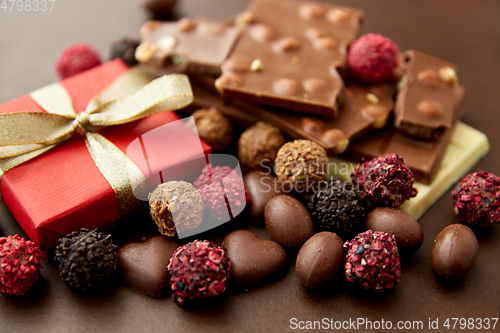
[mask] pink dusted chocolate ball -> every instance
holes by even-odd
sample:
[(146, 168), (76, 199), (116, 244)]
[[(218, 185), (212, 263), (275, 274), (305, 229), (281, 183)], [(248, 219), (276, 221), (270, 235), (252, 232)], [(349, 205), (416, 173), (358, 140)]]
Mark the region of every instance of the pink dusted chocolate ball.
[(370, 201), (376, 206), (398, 207), (406, 200), (416, 196), (418, 191), (413, 187), (414, 180), (413, 173), (401, 157), (395, 154), (388, 154), (366, 162), (362, 166), (357, 165), (351, 176), (353, 183), (364, 198)]
[(171, 277), (170, 283), (175, 301), (182, 305), (188, 300), (193, 300), (212, 297), (220, 295), (225, 291), (231, 268), (226, 249), (207, 240), (203, 241), (197, 240), (177, 248), (170, 260), (168, 267)]
[(399, 255), (395, 237), (385, 232), (368, 230), (368, 231), (358, 234), (353, 240), (345, 242), (343, 247), (347, 249), (345, 268), (345, 274), (347, 281), (354, 282), (362, 286), (367, 290), (373, 290), (380, 292), (393, 288), (395, 284), (399, 281), (401, 274), (401, 268)]
[(0, 291), (7, 294), (22, 295), (35, 284), (39, 277), (41, 268), (39, 248), (32, 242), (15, 235), (16, 236), (0, 237)]
[(349, 50), (347, 59), (348, 65), (354, 75), (361, 80), (372, 83), (384, 81), (393, 77), (393, 73), (399, 62), (399, 50), (395, 43), (389, 39), (377, 34), (370, 33), (361, 37), (352, 43)]
[(55, 67), (57, 74), (63, 79), (67, 78), (85, 71), (101, 64), (101, 60), (99, 54), (90, 45), (83, 43), (78, 44), (74, 44), (65, 49), (57, 60), (56, 59)]
[(460, 222), (473, 226), (485, 227), (500, 222), (500, 177), (485, 171), (480, 171), (465, 176), (459, 183), (456, 188), (452, 193), (452, 197), (454, 202), (455, 211), (459, 218)]

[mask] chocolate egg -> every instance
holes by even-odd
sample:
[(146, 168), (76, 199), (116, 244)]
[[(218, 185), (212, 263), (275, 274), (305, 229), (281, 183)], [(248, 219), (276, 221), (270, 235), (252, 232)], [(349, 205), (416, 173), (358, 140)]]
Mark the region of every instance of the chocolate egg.
[(277, 243), (273, 241), (261, 239), (251, 232), (246, 230), (236, 230), (227, 235), (224, 239), (223, 244), (227, 251), (231, 264), (231, 270), (230, 279), (233, 285), (236, 290), (246, 290), (267, 284), (282, 277), (287, 267), (287, 256), (285, 250)]
[(301, 248), (298, 254), (295, 267), (297, 276), (303, 285), (310, 288), (319, 288), (327, 285), (338, 272), (342, 266), (344, 256), (343, 241), (339, 236), (334, 233), (325, 231), (317, 234), (308, 239), (306, 243)]
[(432, 250), (432, 264), (435, 271), (438, 275), (446, 279), (459, 279), (464, 277), (472, 268), (476, 260), (478, 249), (478, 244), (474, 232), (467, 226), (460, 224), (452, 224), (443, 229), (436, 237)]
[(424, 237), (423, 231), (419, 223), (410, 215), (402, 210), (388, 207), (379, 207), (374, 209), (368, 214), (366, 222), (366, 228), (376, 231), (381, 231), (386, 232), (395, 236), (400, 254), (410, 254), (416, 252), (422, 244)]
[(264, 210), (268, 201), (277, 195), (283, 193), (282, 190), (281, 183), (277, 181), (276, 176), (260, 171), (253, 171), (244, 176), (244, 182), (245, 186), (250, 198), (250, 210), (252, 222), (259, 225), (264, 225)]
[(278, 195), (271, 199), (267, 204), (265, 208), (265, 223), (273, 239), (285, 247), (291, 249), (300, 247), (308, 239), (314, 234), (314, 226), (310, 214), (303, 204), (291, 196), (287, 195)]

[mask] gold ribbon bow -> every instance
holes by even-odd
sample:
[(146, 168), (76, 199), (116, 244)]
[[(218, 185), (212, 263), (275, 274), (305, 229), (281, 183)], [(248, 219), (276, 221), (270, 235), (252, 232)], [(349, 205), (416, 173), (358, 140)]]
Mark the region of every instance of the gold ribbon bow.
[(77, 115), (73, 107), (72, 99), (66, 89), (59, 82), (35, 91), (30, 94), (36, 103), (47, 112), (21, 112), (0, 114), (0, 176), (8, 170), (40, 155), (62, 142), (72, 137), (75, 132), (83, 135), (88, 149), (96, 165), (113, 189), (116, 195), (120, 216), (125, 215), (136, 208), (139, 202), (133, 195), (133, 188), (145, 183), (144, 175), (121, 150), (103, 136), (95, 132), (99, 128), (131, 122), (162, 111), (180, 109), (192, 103), (193, 96), (189, 80), (186, 75), (176, 74), (163, 76), (152, 81), (146, 74), (137, 69), (130, 69), (89, 102), (85, 111)]

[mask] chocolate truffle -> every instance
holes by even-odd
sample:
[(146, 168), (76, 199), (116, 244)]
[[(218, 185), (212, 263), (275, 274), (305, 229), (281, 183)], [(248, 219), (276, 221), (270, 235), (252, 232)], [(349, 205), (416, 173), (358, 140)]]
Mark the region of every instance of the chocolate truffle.
[(279, 180), (286, 188), (298, 191), (309, 191), (314, 190), (325, 177), (328, 172), (328, 158), (326, 152), (321, 146), (314, 142), (309, 140), (297, 140), (284, 144), (279, 150), (275, 162), (275, 172)]
[(201, 223), (203, 216), (203, 211), (204, 205), (203, 200), (200, 194), (192, 184), (184, 181), (168, 181), (170, 182), (160, 184), (154, 191), (149, 194), (150, 213), (152, 218), (158, 226), (159, 230), (163, 235), (170, 236), (174, 236), (176, 233), (197, 228)]
[(471, 229), (464, 225), (460, 224), (452, 224), (443, 229), (436, 237), (432, 250), (432, 265), (435, 272), (444, 279), (460, 279), (466, 276), (474, 265), (478, 251), (478, 243), (474, 233)]
[(269, 200), (277, 195), (285, 193), (281, 189), (281, 184), (274, 175), (258, 171), (252, 171), (244, 176), (244, 184), (249, 196), (250, 202), (250, 212), (252, 221), (254, 224), (261, 225), (264, 223), (264, 209)]
[(340, 270), (342, 267), (344, 256), (343, 241), (339, 236), (331, 232), (324, 231), (312, 236), (301, 248), (297, 256), (296, 264), (295, 268), (297, 276), (302, 284), (309, 288), (320, 288), (326, 286)]
[(206, 165), (202, 171), (201, 175), (195, 180), (194, 185), (199, 192), (204, 203), (204, 207), (212, 217), (219, 221), (231, 217), (237, 216), (245, 207), (248, 200), (247, 195), (242, 178), (237, 173), (234, 169), (229, 166), (216, 166)]
[(223, 246), (227, 248), (229, 258), (231, 262), (231, 273), (230, 280), (234, 288), (238, 291), (247, 290), (265, 285), (274, 281), (282, 277), (287, 272), (287, 254), (281, 245), (274, 241), (261, 239), (251, 232), (246, 230), (236, 230), (227, 235), (224, 239)]
[(138, 292), (151, 297), (163, 297), (171, 292), (170, 283), (170, 275), (167, 266), (172, 255), (180, 244), (176, 240), (162, 236), (156, 236), (145, 242), (128, 244), (119, 249), (118, 254), (118, 260), (124, 283), (130, 288)]
[(62, 52), (60, 56), (56, 61), (55, 66), (56, 71), (60, 78), (64, 79), (83, 72), (87, 70), (100, 65), (101, 63), (101, 59), (97, 51), (89, 45), (85, 43), (72, 44)]
[(292, 249), (302, 246), (306, 240), (310, 238), (314, 233), (314, 226), (310, 214), (302, 203), (290, 195), (283, 194), (276, 196), (270, 200), (265, 207), (265, 224), (273, 239), (285, 247)]
[(15, 235), (14, 236), (0, 237), (0, 291), (7, 294), (22, 295), (37, 282), (40, 275), (41, 266), (39, 248), (32, 242)]
[(182, 305), (188, 300), (193, 300), (221, 295), (225, 291), (231, 268), (226, 249), (210, 242), (206, 240), (204, 241), (197, 240), (182, 246), (178, 247), (170, 260), (168, 266), (171, 276), (170, 281), (175, 301)]
[(419, 249), (423, 242), (424, 236), (423, 230), (417, 220), (403, 210), (386, 207), (377, 207), (369, 213), (366, 219), (366, 228), (376, 231), (381, 231), (386, 232), (395, 236), (396, 241), (398, 248), (400, 254), (410, 254), (415, 252)]
[(222, 152), (230, 146), (232, 138), (233, 127), (226, 117), (214, 107), (207, 109), (200, 109), (193, 113), (192, 116), (194, 120), (199, 137), (209, 145), (212, 147), (213, 152)]
[(368, 230), (368, 231), (358, 234), (353, 240), (345, 242), (343, 247), (347, 249), (345, 268), (345, 273), (347, 281), (354, 282), (362, 286), (367, 290), (373, 290), (380, 292), (393, 288), (395, 284), (399, 281), (401, 274), (400, 260), (397, 245), (394, 236), (384, 232)]
[(87, 291), (103, 290), (107, 287), (114, 277), (117, 266), (117, 253), (118, 247), (112, 243), (111, 235), (97, 232), (97, 230), (82, 229), (79, 231), (75, 231), (61, 238), (55, 252), (55, 259), (59, 264), (59, 270), (61, 278), (70, 286), (76, 289)]
[(361, 196), (358, 191), (351, 182), (344, 182), (341, 178), (333, 179), (329, 182), (322, 182), (317, 192), (311, 198), (308, 205), (312, 217), (317, 227), (320, 229), (334, 232), (344, 236), (359, 232), (363, 229), (366, 213)]
[(144, 6), (146, 10), (150, 13), (150, 16), (156, 19), (169, 19), (172, 14), (172, 10), (177, 1), (178, 0), (144, 0)]
[(484, 171), (480, 171), (475, 173), (466, 175), (460, 182), (452, 193), (455, 211), (459, 218), (460, 222), (473, 226), (478, 226), (483, 227), (498, 223), (500, 222), (500, 178), (494, 174)]
[(401, 157), (395, 154), (388, 154), (365, 162), (362, 166), (357, 165), (351, 177), (354, 184), (358, 189), (363, 197), (369, 200), (376, 206), (386, 206), (395, 208), (400, 206), (404, 201), (417, 195), (417, 191), (413, 186), (414, 180), (413, 173)]
[(135, 52), (141, 41), (127, 38), (123, 38), (112, 45), (110, 55), (110, 60), (120, 58), (130, 67), (137, 65), (138, 62), (135, 58)]
[(283, 135), (278, 128), (270, 124), (263, 122), (259, 122), (243, 132), (239, 139), (238, 146), (238, 158), (244, 171), (258, 170), (266, 166), (272, 168), (278, 151), (285, 142)]

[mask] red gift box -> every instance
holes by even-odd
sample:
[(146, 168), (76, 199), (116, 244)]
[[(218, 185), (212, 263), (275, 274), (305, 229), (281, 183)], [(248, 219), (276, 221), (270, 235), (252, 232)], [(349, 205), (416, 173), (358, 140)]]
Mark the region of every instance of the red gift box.
[[(33, 241), (43, 249), (48, 249), (56, 245), (60, 237), (80, 228), (98, 228), (107, 226), (119, 218), (118, 205), (114, 190), (98, 169), (88, 150), (83, 137), (76, 134), (73, 137), (38, 157), (5, 172), (1, 178), (1, 192), (3, 200), (21, 226)], [(115, 60), (60, 82), (70, 94), (76, 114), (84, 111), (87, 104), (91, 99), (129, 69), (121, 60)], [(210, 153), (210, 147), (197, 138), (186, 126), (175, 126), (175, 131), (168, 138), (167, 142), (157, 142), (158, 147), (147, 147), (151, 151), (169, 151), (165, 156), (155, 156), (156, 169), (148, 170), (134, 162), (146, 178), (154, 173)], [(125, 153), (130, 143), (142, 135), (162, 125), (180, 120), (174, 112), (163, 112), (123, 125), (106, 127), (98, 132)], [(0, 106), (0, 113), (7, 113), (24, 111), (45, 112), (28, 94)], [(193, 163), (192, 169), (182, 168), (183, 176), (195, 172)], [(201, 145), (189, 145), (193, 139), (201, 141)]]

